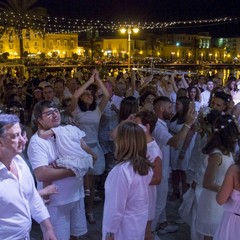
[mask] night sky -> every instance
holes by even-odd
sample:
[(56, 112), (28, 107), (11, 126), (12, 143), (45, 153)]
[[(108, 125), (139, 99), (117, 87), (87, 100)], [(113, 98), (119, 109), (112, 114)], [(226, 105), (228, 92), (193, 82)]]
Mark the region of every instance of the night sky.
[[(237, 0), (174, 0), (100, 0), (38, 0), (39, 4), (47, 9), (50, 16), (64, 17), (94, 20), (119, 21), (139, 21), (143, 22), (148, 21), (154, 21), (159, 22), (179, 20), (208, 19), (223, 17), (240, 17), (240, 2)], [(182, 32), (190, 32), (209, 31), (214, 35), (224, 36), (227, 35), (233, 35), (240, 36), (240, 22), (237, 23), (225, 24), (217, 26), (205, 27), (190, 29), (179, 29), (175, 31)]]

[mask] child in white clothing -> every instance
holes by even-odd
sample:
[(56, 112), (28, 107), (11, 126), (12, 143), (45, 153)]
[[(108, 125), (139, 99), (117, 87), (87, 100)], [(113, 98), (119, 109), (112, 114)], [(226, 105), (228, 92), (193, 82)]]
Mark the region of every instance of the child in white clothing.
[[(82, 179), (88, 170), (88, 169), (92, 167), (93, 161), (97, 159), (97, 156), (93, 152), (86, 144), (82, 138), (85, 137), (85, 133), (75, 126), (69, 125), (64, 126), (60, 126), (47, 130), (38, 130), (38, 134), (41, 138), (46, 139), (51, 138), (49, 137), (54, 137), (56, 143), (58, 158), (56, 161), (56, 165), (59, 167), (65, 167), (73, 170), (76, 175), (79, 179)], [(43, 185), (46, 186), (46, 183)]]

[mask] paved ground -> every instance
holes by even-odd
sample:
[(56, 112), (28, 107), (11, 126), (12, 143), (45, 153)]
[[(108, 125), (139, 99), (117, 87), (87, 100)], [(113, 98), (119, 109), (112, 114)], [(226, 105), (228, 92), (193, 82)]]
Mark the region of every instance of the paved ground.
[[(88, 228), (88, 234), (82, 238), (80, 239), (91, 240), (101, 240), (101, 232), (102, 216), (103, 202), (98, 202), (97, 204), (96, 202), (95, 212), (95, 216), (97, 221), (96, 224), (90, 225), (89, 223)], [(159, 235), (160, 240), (190, 240), (190, 235), (189, 228), (187, 224), (179, 224), (179, 230), (178, 232), (164, 235)], [(178, 200), (173, 202), (169, 201), (168, 200), (167, 207), (167, 213), (169, 221), (173, 223), (175, 219), (179, 219), (179, 216), (177, 211), (179, 207), (181, 202), (182, 201)], [(38, 225), (37, 224), (33, 224), (33, 226), (31, 234), (31, 240), (42, 240), (41, 236), (41, 232)]]

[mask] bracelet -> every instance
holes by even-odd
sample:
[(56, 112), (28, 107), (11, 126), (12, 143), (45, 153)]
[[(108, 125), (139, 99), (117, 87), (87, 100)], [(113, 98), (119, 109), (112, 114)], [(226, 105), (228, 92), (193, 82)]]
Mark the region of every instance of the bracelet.
[(189, 130), (191, 127), (191, 126), (185, 123), (184, 126), (188, 128)]
[(106, 238), (113, 237), (114, 235), (115, 234), (111, 232), (107, 232), (106, 234)]

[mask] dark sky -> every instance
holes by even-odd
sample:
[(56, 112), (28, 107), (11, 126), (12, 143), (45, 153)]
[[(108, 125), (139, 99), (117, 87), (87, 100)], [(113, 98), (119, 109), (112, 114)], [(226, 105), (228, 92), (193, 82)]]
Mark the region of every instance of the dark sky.
[[(85, 19), (113, 21), (130, 21), (128, 20), (144, 22), (153, 21), (159, 22), (179, 20), (210, 19), (222, 17), (240, 17), (240, 4), (239, 0), (174, 0), (110, 0), (38, 0), (40, 5), (48, 9), (48, 14), (51, 16)], [(218, 26), (210, 27), (176, 30), (178, 31), (187, 32), (209, 31), (214, 35), (222, 35), (222, 36), (231, 34), (240, 36), (240, 22), (233, 24), (226, 24)]]

